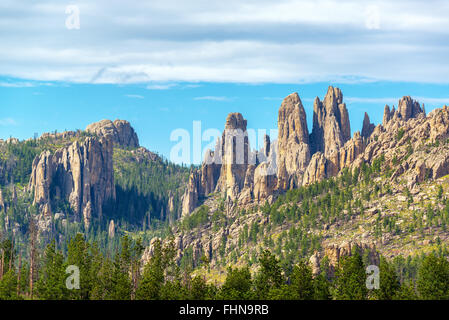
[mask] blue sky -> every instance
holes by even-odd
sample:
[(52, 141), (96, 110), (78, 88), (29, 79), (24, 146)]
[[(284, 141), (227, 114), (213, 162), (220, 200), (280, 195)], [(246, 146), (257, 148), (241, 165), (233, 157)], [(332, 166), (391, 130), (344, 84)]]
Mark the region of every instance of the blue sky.
[(402, 95), (410, 95), (425, 105), (428, 111), (449, 103), (449, 18), (449, 3), (443, 0), (419, 1), (303, 1), (291, 0), (207, 1), (203, 0), (173, 1), (119, 1), (3, 0), (0, 4), (0, 138), (16, 137), (25, 139), (44, 132), (83, 129), (88, 124), (105, 118), (129, 120), (138, 133), (142, 145), (167, 157), (175, 142), (170, 141), (170, 133), (178, 127), (192, 132), (192, 122), (200, 119), (203, 131), (209, 128), (222, 129), (228, 112), (241, 112), (248, 121), (249, 128), (270, 130), (277, 127), (277, 113), (283, 97), (298, 91), (305, 107), (311, 131), (313, 97), (323, 98), (329, 84), (340, 87), (349, 111), (352, 131), (360, 130), (365, 110), (375, 124), (381, 122), (384, 104), (394, 105)]

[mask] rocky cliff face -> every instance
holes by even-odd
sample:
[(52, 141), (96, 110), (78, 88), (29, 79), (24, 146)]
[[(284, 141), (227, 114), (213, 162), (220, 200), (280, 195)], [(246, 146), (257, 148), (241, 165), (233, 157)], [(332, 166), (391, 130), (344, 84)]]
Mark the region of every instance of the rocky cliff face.
[(109, 199), (115, 199), (115, 188), (113, 178), (113, 143), (110, 137), (89, 137), (82, 141), (75, 141), (71, 145), (59, 149), (55, 152), (45, 151), (33, 160), (32, 171), (28, 189), (34, 192), (34, 202), (45, 216), (49, 216), (52, 212), (52, 208), (59, 200), (68, 201), (77, 218), (82, 218), (86, 226), (89, 226), (92, 216), (102, 217), (103, 206)]
[(96, 134), (100, 137), (107, 137), (111, 139), (114, 143), (120, 146), (125, 147), (135, 148), (139, 147), (139, 141), (137, 135), (134, 130), (131, 126), (129, 122), (124, 120), (116, 120), (113, 122), (110, 120), (101, 120), (101, 121), (88, 125), (85, 130), (90, 133)]

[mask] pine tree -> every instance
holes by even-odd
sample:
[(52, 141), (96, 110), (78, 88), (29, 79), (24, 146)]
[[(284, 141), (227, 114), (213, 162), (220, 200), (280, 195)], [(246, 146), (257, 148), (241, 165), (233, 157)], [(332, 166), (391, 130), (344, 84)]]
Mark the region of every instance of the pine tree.
[(380, 260), (379, 273), (380, 280), (379, 283), (379, 289), (374, 289), (373, 293), (374, 297), (380, 300), (391, 300), (395, 299), (397, 294), (399, 294), (401, 287), (398, 277), (394, 268), (383, 256)]
[(418, 272), (417, 288), (420, 298), (427, 300), (428, 299), (436, 300), (443, 299), (449, 299), (449, 262), (443, 257), (438, 257), (434, 254), (430, 254), (424, 258)]
[(148, 263), (145, 265), (142, 279), (136, 293), (136, 298), (140, 300), (158, 300), (160, 297), (160, 292), (165, 280), (164, 273), (164, 260), (162, 246), (161, 242), (158, 239), (154, 244), (154, 250), (153, 255)]
[(255, 280), (256, 292), (257, 297), (260, 299), (264, 299), (271, 289), (279, 289), (285, 281), (280, 265), (280, 261), (268, 250), (264, 250), (259, 258), (260, 270)]
[(314, 281), (311, 268), (302, 259), (293, 269), (291, 277), (291, 284), (292, 294), (294, 299), (303, 300), (310, 300), (314, 298)]
[(71, 239), (68, 245), (67, 252), (67, 264), (68, 266), (72, 265), (78, 267), (79, 271), (80, 283), (80, 289), (74, 289), (70, 291), (70, 295), (72, 299), (79, 300), (88, 300), (89, 296), (92, 286), (92, 281), (90, 271), (91, 257), (89, 251), (89, 244), (85, 240), (82, 234), (77, 233), (75, 237)]
[(2, 279), (0, 281), (0, 300), (16, 300), (20, 298), (17, 294), (17, 276), (13, 269), (11, 269), (4, 274)]
[(336, 272), (336, 284), (335, 297), (339, 300), (363, 300), (367, 298), (366, 276), (361, 254), (357, 251), (350, 256), (341, 258), (339, 267)]
[(54, 240), (47, 246), (44, 255), (43, 266), (40, 272), (40, 277), (36, 285), (36, 290), (38, 294), (39, 298), (46, 300), (56, 300), (67, 299), (69, 295), (68, 289), (65, 286), (65, 281), (66, 277), (64, 265), (64, 259), (62, 253), (57, 250)]
[(254, 295), (252, 288), (252, 280), (250, 271), (248, 267), (240, 268), (242, 269), (236, 268), (234, 269), (230, 267), (228, 269), (226, 278), (224, 283), (221, 288), (219, 295), (220, 299), (231, 300), (247, 300), (251, 299)]

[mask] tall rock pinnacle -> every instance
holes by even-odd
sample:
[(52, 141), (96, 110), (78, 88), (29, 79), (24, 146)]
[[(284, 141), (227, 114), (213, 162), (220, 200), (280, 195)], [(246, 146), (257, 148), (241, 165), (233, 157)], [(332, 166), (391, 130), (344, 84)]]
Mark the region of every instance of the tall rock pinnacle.
[(279, 110), (278, 125), (278, 152), (277, 156), (278, 174), (278, 187), (281, 189), (286, 189), (298, 184), (298, 174), (302, 174), (310, 160), (311, 155), (309, 141), (309, 136), (305, 111), (301, 101), (297, 93), (293, 93), (286, 97), (283, 101)]
[(348, 112), (346, 106), (343, 102), (343, 96), (340, 89), (330, 86), (322, 103), (318, 97), (317, 97), (314, 102), (313, 128), (311, 136), (312, 153), (320, 151), (324, 153), (327, 158), (329, 156), (335, 151), (342, 147), (351, 137), (350, 125)]
[(365, 111), (364, 117), (362, 129), (361, 136), (365, 138), (369, 138), (372, 132), (374, 131), (375, 125), (371, 123), (369, 117), (367, 113)]

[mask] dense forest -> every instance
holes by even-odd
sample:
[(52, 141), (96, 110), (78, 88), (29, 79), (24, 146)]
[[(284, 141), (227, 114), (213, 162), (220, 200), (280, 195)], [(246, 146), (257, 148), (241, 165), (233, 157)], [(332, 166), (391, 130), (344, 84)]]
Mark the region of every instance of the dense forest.
[[(363, 258), (363, 252), (356, 251), (341, 260), (337, 269), (333, 272), (324, 267), (314, 278), (311, 268), (304, 259), (294, 265), (288, 277), (279, 260), (270, 250), (264, 250), (257, 261), (258, 271), (252, 274), (248, 266), (237, 268), (229, 267), (223, 284), (219, 286), (210, 282), (200, 271), (210, 267), (207, 257), (203, 256), (199, 271), (193, 274), (190, 268), (181, 268), (175, 261), (175, 249), (173, 241), (164, 245), (159, 241), (155, 242), (153, 255), (143, 267), (140, 259), (143, 249), (141, 240), (132, 241), (127, 235), (121, 238), (119, 250), (113, 255), (105, 255), (101, 253), (96, 243), (89, 244), (80, 233), (69, 241), (66, 254), (51, 241), (42, 253), (34, 252), (30, 261), (17, 256), (9, 238), (1, 241), (0, 288), (0, 299), (42, 299), (49, 300), (70, 299), (81, 300), (92, 299), (135, 300), (184, 299), (200, 300), (217, 299), (243, 300), (260, 299), (306, 300), (313, 299), (323, 300), (332, 299), (344, 300), (439, 299), (449, 299), (449, 262), (437, 252), (422, 256), (410, 263), (400, 265), (381, 258), (379, 268), (380, 276), (378, 288), (368, 289), (366, 284), (367, 280), (366, 265)], [(74, 265), (79, 275), (79, 281), (73, 277)], [(405, 272), (413, 276), (407, 280), (401, 277)], [(34, 251), (34, 244), (30, 242), (30, 249)]]

